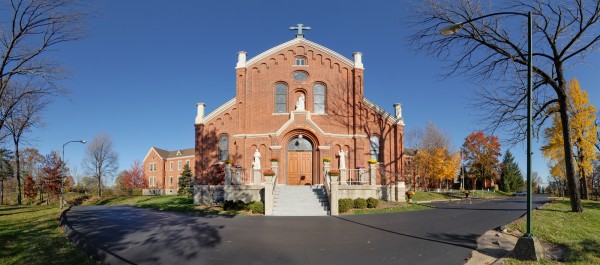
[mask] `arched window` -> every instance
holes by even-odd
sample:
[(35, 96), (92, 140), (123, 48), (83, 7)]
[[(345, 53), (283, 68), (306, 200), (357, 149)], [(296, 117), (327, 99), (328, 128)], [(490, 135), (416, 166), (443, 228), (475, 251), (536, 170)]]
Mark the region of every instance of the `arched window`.
[(314, 85), (313, 93), (314, 95), (314, 105), (313, 112), (319, 114), (324, 114), (325, 112), (325, 85), (321, 83), (318, 83)]
[(306, 59), (307, 58), (303, 57), (300, 56), (295, 58), (295, 65), (298, 66), (306, 65)]
[(377, 161), (381, 161), (380, 158), (379, 149), (380, 151), (380, 140), (378, 136), (376, 135), (372, 135), (370, 138), (370, 153), (371, 159), (376, 159)]
[(229, 157), (229, 145), (228, 136), (226, 135), (222, 135), (219, 139), (219, 143), (218, 145), (219, 151), (218, 155), (219, 159), (219, 161), (224, 161), (228, 159)]
[(277, 83), (275, 89), (275, 113), (286, 113), (287, 111), (287, 85), (282, 83)]

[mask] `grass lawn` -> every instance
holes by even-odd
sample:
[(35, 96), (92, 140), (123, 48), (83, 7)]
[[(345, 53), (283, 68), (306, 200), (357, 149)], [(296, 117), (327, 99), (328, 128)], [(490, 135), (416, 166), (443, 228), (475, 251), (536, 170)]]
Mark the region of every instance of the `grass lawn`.
[[(541, 209), (533, 212), (532, 232), (542, 241), (559, 245), (566, 247), (567, 251), (565, 262), (569, 264), (600, 264), (600, 202), (583, 200), (584, 213), (576, 213), (570, 212), (570, 202), (557, 200)], [(510, 225), (509, 230), (517, 230), (523, 232), (525, 229), (525, 220), (522, 219)], [(530, 262), (523, 262), (511, 259), (505, 264), (534, 264)], [(541, 264), (564, 264), (556, 261), (545, 261)]]
[(59, 216), (60, 212), (58, 205), (53, 205), (31, 206), (0, 206), (0, 264), (25, 264), (29, 265), (40, 264), (96, 264), (85, 252), (67, 240), (61, 229), (57, 220)]
[(195, 206), (193, 203), (193, 199), (185, 196), (172, 196), (166, 195), (164, 196), (119, 196), (113, 197), (93, 198), (86, 201), (83, 205), (130, 205), (135, 207), (146, 208), (163, 211), (174, 211), (195, 213), (217, 215), (244, 215), (251, 214), (247, 211), (225, 211), (219, 206), (212, 207), (204, 206)]
[(432, 207), (424, 205), (416, 204), (410, 204), (399, 202), (390, 202), (380, 201), (377, 208), (357, 209), (353, 209), (348, 212), (343, 214), (377, 214), (384, 213), (403, 212), (421, 210), (432, 209)]
[[(428, 191), (430, 192), (422, 191), (417, 191), (413, 196), (413, 201), (417, 202), (421, 201), (444, 200), (465, 198), (464, 194), (458, 190), (454, 190), (452, 193), (448, 192), (442, 192)], [(507, 193), (500, 191), (492, 192), (494, 191), (485, 191), (478, 190), (470, 192), (469, 198), (500, 198), (507, 197), (512, 195), (512, 193)], [(407, 197), (404, 198), (407, 199)]]

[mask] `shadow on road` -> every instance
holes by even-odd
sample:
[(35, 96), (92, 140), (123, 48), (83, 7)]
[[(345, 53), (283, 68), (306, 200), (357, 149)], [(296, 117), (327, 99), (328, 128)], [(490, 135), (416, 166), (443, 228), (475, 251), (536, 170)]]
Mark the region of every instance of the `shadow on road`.
[(478, 236), (477, 234), (460, 235), (442, 234), (429, 234), (431, 238), (412, 235), (398, 232), (386, 229), (363, 223), (337, 216), (331, 216), (337, 219), (370, 228), (389, 233), (401, 236), (422, 240), (444, 244), (471, 249), (476, 249), (477, 245), (476, 241)]
[[(173, 255), (189, 260), (196, 258), (201, 249), (214, 248), (221, 243), (221, 237), (218, 231), (224, 226), (213, 226), (199, 218), (181, 218), (184, 214), (169, 212), (159, 212), (123, 206), (113, 206), (103, 209), (96, 206), (94, 211), (77, 210), (69, 212), (68, 217), (77, 220), (77, 224), (72, 224), (72, 228), (82, 235), (85, 244), (92, 245), (112, 255), (121, 262), (132, 264), (134, 263), (115, 253), (130, 253), (128, 257), (138, 263), (160, 263), (162, 257), (154, 253), (160, 253), (156, 246), (167, 246)], [(96, 255), (100, 260), (105, 261), (107, 255)], [(113, 242), (110, 246), (98, 242)], [(187, 242), (181, 245), (180, 242)]]

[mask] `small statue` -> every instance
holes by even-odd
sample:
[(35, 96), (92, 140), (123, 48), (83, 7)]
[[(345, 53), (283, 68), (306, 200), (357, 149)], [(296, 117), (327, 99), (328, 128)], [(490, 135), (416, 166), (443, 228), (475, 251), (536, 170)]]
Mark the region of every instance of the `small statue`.
[(303, 93), (299, 98), (296, 104), (296, 110), (303, 111), (305, 110), (305, 97)]
[(347, 154), (348, 153), (342, 150), (338, 153), (338, 154), (340, 158), (339, 168), (342, 169), (346, 169), (345, 160), (345, 158)]
[(254, 160), (252, 164), (254, 170), (255, 169), (261, 169), (261, 163), (260, 161), (261, 155), (258, 149), (256, 149), (254, 153)]

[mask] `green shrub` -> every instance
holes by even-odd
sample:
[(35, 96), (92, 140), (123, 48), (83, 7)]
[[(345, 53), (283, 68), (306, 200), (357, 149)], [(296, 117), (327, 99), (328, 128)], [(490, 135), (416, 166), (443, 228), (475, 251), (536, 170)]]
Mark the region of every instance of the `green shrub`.
[(339, 199), (338, 204), (339, 204), (338, 209), (340, 213), (344, 213), (353, 208), (353, 200), (348, 198), (343, 198), (345, 199)]
[(249, 210), (253, 212), (251, 213), (264, 214), (264, 205), (262, 201), (252, 201), (248, 206)]
[(355, 198), (353, 205), (354, 203), (354, 208), (359, 209), (363, 209), (367, 208), (367, 201), (363, 198), (357, 198), (356, 200)]
[(376, 208), (378, 206), (379, 200), (375, 198), (371, 197), (370, 196), (367, 200), (367, 207), (370, 208)]

